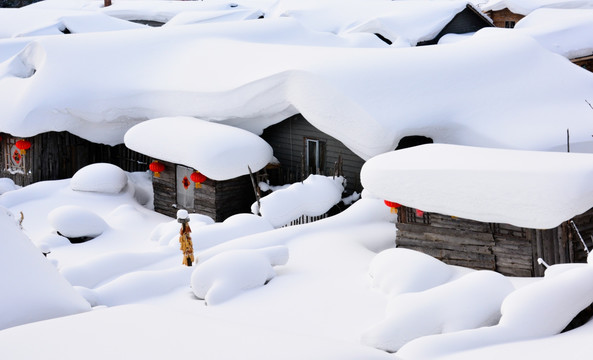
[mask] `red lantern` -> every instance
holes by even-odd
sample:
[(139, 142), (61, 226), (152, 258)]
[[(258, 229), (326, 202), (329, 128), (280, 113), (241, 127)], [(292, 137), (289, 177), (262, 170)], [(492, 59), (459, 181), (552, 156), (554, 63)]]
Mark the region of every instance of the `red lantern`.
[(21, 139), (16, 142), (15, 145), (20, 151), (22, 155), (26, 154), (26, 150), (30, 149), (31, 145), (31, 143), (27, 140)]
[(149, 169), (153, 172), (155, 177), (160, 177), (160, 173), (164, 171), (165, 170), (165, 166), (161, 163), (155, 160), (149, 165)]
[(416, 216), (419, 217), (423, 217), (424, 213), (422, 210), (416, 209)]
[(194, 183), (195, 181), (195, 188), (201, 188), (201, 183), (205, 182), (207, 179), (207, 177), (198, 171), (195, 171), (195, 172), (191, 174), (191, 179)]
[(385, 205), (391, 208), (391, 213), (397, 214), (398, 210), (399, 206), (400, 208), (401, 206), (399, 203), (393, 202), (386, 200), (384, 200)]

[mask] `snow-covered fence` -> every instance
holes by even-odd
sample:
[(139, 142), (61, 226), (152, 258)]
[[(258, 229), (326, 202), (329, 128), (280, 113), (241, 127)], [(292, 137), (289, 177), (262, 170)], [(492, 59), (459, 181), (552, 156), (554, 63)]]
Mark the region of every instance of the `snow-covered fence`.
[(324, 213), (324, 214), (317, 216), (311, 216), (303, 215), (300, 217), (294, 220), (283, 226), (281, 227), (284, 227), (303, 224), (314, 222), (328, 217), (328, 213)]

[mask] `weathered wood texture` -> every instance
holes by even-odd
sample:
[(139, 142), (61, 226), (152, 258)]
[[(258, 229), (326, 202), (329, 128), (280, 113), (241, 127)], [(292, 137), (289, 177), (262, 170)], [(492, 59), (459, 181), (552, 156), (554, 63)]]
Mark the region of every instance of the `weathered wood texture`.
[[(47, 132), (27, 139), (31, 142), (31, 147), (24, 157), (26, 169), (26, 174), (11, 174), (7, 171), (4, 154), (0, 156), (2, 176), (11, 178), (19, 185), (24, 186), (37, 181), (63, 179), (72, 177), (79, 169), (90, 164), (102, 162), (111, 163), (127, 171), (146, 171), (148, 164), (148, 158), (127, 148), (122, 144), (114, 146), (93, 143), (67, 132)], [(3, 139), (0, 151), (5, 152), (4, 142), (10, 135), (1, 133)]]
[[(540, 257), (549, 264), (586, 261), (586, 254), (578, 237), (567, 222), (556, 228), (543, 230), (521, 228), (506, 224), (485, 223), (471, 220), (451, 217), (434, 213), (426, 213), (421, 217), (416, 216), (415, 210), (401, 206), (398, 215), (396, 246), (412, 249), (428, 254), (449, 264), (479, 269), (493, 270), (509, 276), (542, 276), (545, 269), (537, 261)], [(593, 210), (573, 218), (583, 237), (587, 239), (587, 246), (591, 248), (591, 240), (590, 236), (593, 232)]]
[[(240, 213), (249, 213), (251, 205), (255, 202), (255, 197), (249, 176), (245, 175), (240, 177), (224, 181), (216, 181), (209, 179), (202, 183), (202, 187), (194, 190), (194, 209), (187, 209), (190, 213), (193, 212), (208, 216), (218, 222), (222, 221), (231, 216)], [(165, 165), (165, 170), (160, 173), (160, 177), (153, 176), (154, 206), (155, 211), (172, 217), (176, 217), (176, 213), (180, 209), (177, 203), (177, 193), (176, 186), (177, 182), (182, 180), (176, 178), (176, 164), (160, 160), (158, 161)], [(195, 186), (192, 182), (191, 186)]]
[(575, 58), (570, 60), (574, 63), (574, 64), (583, 68), (591, 72), (593, 72), (593, 56), (584, 56), (586, 57)]
[(454, 16), (452, 20), (431, 40), (422, 41), (417, 44), (419, 46), (437, 44), (441, 37), (447, 34), (463, 34), (475, 32), (485, 27), (492, 27), (493, 25), (484, 16), (468, 4), (466, 8)]
[(339, 141), (313, 127), (300, 113), (264, 130), (262, 136), (273, 148), (275, 157), (280, 161), (281, 165), (278, 176), (270, 175), (270, 179), (274, 186), (303, 180), (302, 176), (303, 172), (302, 166), (305, 149), (304, 138), (320, 140), (325, 144), (325, 160), (320, 172), (325, 175), (333, 175), (338, 158), (341, 156), (343, 164), (342, 168), (343, 174), (347, 181), (346, 191), (363, 191), (360, 182), (360, 170), (365, 161), (355, 154)]
[(504, 28), (508, 26), (507, 22), (511, 22), (515, 24), (524, 17), (524, 15), (512, 13), (508, 8), (505, 8), (500, 10), (494, 11), (487, 11), (486, 14), (488, 16), (493, 20), (494, 26)]

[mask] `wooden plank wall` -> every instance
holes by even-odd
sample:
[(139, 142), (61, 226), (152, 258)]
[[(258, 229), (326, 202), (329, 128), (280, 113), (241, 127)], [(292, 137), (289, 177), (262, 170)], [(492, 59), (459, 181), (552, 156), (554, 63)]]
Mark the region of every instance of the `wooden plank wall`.
[[(25, 156), (25, 162), (27, 171), (26, 175), (17, 174), (13, 175), (3, 171), (2, 176), (9, 177), (22, 186), (35, 182), (45, 180), (54, 180), (70, 178), (81, 168), (90, 164), (101, 162), (111, 163), (118, 166), (126, 171), (146, 171), (148, 167), (148, 157), (128, 149), (122, 144), (115, 146), (94, 143), (67, 132), (47, 132), (27, 139), (33, 144)], [(5, 168), (4, 156), (2, 156), (2, 171)], [(3, 134), (3, 139), (11, 135)], [(4, 152), (4, 145), (0, 151)]]
[[(250, 213), (251, 204), (255, 201), (255, 196), (249, 176), (245, 175), (240, 177), (224, 181), (216, 181), (209, 179), (202, 183), (202, 187), (194, 190), (194, 209), (186, 209), (191, 213), (193, 212), (208, 216), (218, 222), (223, 221), (230, 216), (240, 213)], [(155, 211), (172, 217), (176, 217), (177, 210), (176, 185), (176, 164), (159, 160), (165, 167), (165, 171), (161, 172), (159, 177), (153, 176), (154, 206)]]
[[(398, 214), (396, 246), (413, 249), (428, 254), (449, 264), (479, 269), (493, 270), (509, 276), (543, 276), (545, 268), (537, 262), (540, 257), (550, 265), (559, 263), (586, 262), (586, 253), (580, 240), (567, 222), (556, 228), (550, 229), (526, 229), (507, 224), (486, 223), (463, 219), (432, 213), (426, 213), (421, 217), (416, 217), (414, 209), (401, 207)], [(581, 215), (575, 216), (574, 220), (589, 249), (593, 248), (593, 211), (591, 210)]]
[(362, 187), (360, 183), (360, 169), (365, 162), (339, 141), (313, 127), (301, 114), (297, 114), (275, 125), (266, 128), (261, 137), (271, 145), (274, 151), (274, 156), (280, 161), (282, 174), (280, 179), (269, 178), (278, 182), (272, 185), (281, 185), (302, 180), (302, 158), (304, 151), (304, 137), (321, 140), (325, 142), (326, 155), (325, 160), (325, 167), (320, 171), (325, 175), (330, 176), (334, 174), (334, 168), (340, 154), (343, 162), (342, 170), (347, 182), (347, 192), (362, 191)]

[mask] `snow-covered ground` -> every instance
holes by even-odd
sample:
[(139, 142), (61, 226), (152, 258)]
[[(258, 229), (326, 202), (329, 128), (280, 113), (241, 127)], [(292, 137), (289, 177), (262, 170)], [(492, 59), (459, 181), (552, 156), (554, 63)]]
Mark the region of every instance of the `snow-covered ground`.
[[(179, 161), (222, 179), (244, 174), (249, 163), (255, 171), (273, 159), (269, 146), (256, 136), (265, 128), (299, 112), (318, 129), (338, 139), (367, 162), (362, 175), (365, 191), (342, 201), (353, 204), (343, 213), (310, 224), (281, 227), (299, 215), (319, 215), (341, 199), (342, 179), (312, 176), (301, 183), (277, 188), (252, 207), (255, 214), (239, 214), (218, 223), (203, 215), (189, 214), (197, 265), (184, 267), (178, 241), (180, 223), (152, 210), (153, 194), (149, 173), (128, 173), (110, 164), (95, 164), (79, 170), (71, 179), (41, 182), (21, 188), (8, 179), (0, 178), (0, 359), (92, 359), (119, 358), (157, 359), (193, 356), (209, 359), (526, 359), (589, 359), (593, 323), (559, 334), (579, 311), (593, 302), (593, 267), (589, 264), (551, 266), (543, 279), (508, 278), (494, 272), (452, 267), (419, 252), (395, 248), (396, 218), (382, 202), (386, 199), (426, 210), (477, 219), (547, 227), (591, 207), (590, 174), (592, 154), (565, 154), (568, 129), (572, 151), (593, 152), (593, 112), (588, 102), (593, 92), (593, 76), (564, 58), (590, 52), (590, 10), (580, 12), (541, 10), (519, 22), (516, 30), (488, 29), (472, 34), (446, 37), (440, 45), (418, 48), (412, 45), (432, 34), (465, 4), (424, 1), (401, 4), (387, 0), (307, 1), (246, 0), (237, 2), (118, 1), (104, 9), (100, 0), (46, 0), (22, 9), (0, 9), (0, 132), (27, 137), (48, 131), (68, 131), (95, 142), (115, 144), (124, 142), (151, 156)], [(392, 152), (401, 137), (423, 134), (442, 144)], [(545, 153), (469, 148), (458, 145), (563, 152)], [(126, 20), (166, 21), (162, 28), (152, 28)], [(431, 7), (431, 14), (401, 26), (403, 20), (424, 12), (421, 7)], [(395, 39), (392, 47), (377, 38), (377, 30)], [(531, 1), (517, 1), (519, 8), (535, 9)], [(587, 7), (589, 2), (566, 2), (561, 5)]]
[[(38, 183), (22, 188), (7, 189), (0, 197), (1, 245), (1, 287), (0, 357), (8, 359), (52, 358), (59, 359), (125, 357), (156, 359), (189, 354), (214, 359), (306, 359), (388, 359), (394, 356), (404, 359), (463, 358), (499, 359), (501, 355), (519, 359), (525, 354), (545, 359), (557, 358), (586, 359), (588, 354), (578, 345), (593, 332), (591, 325), (557, 335), (576, 314), (593, 301), (593, 268), (589, 264), (552, 266), (543, 279), (508, 278), (490, 271), (478, 271), (450, 266), (424, 254), (394, 247), (395, 217), (380, 199), (365, 195), (343, 213), (311, 224), (275, 228), (263, 217), (242, 213), (217, 224), (203, 215), (189, 215), (198, 265), (184, 267), (178, 242), (180, 223), (150, 210), (150, 175), (146, 173), (126, 173), (106, 163), (84, 167), (71, 179)], [(280, 197), (271, 197), (267, 206), (290, 204), (303, 196), (287, 187), (271, 194), (287, 193)], [(73, 238), (92, 237), (84, 243), (71, 244), (64, 236), (68, 231)], [(307, 186), (324, 188), (328, 185), (318, 180)]]

